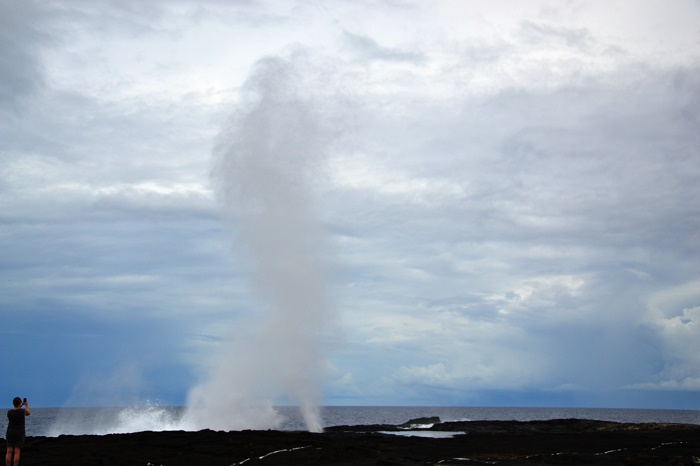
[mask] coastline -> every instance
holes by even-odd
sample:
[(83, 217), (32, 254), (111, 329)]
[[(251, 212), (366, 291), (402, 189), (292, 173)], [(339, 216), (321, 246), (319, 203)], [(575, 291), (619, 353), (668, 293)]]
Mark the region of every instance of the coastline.
[[(251, 430), (224, 432), (205, 430), (196, 432), (170, 431), (99, 435), (63, 435), (56, 437), (28, 437), (22, 454), (21, 465), (161, 465), (165, 466), (204, 465), (305, 465), (406, 465), (537, 465), (693, 465), (692, 456), (700, 456), (700, 425), (656, 423), (622, 423), (573, 419), (562, 419), (543, 421), (475, 421), (441, 422), (437, 419), (417, 419), (402, 425), (333, 426), (320, 433), (301, 431), (255, 431)], [(435, 438), (408, 436), (412, 432), (437, 432), (454, 434)]]

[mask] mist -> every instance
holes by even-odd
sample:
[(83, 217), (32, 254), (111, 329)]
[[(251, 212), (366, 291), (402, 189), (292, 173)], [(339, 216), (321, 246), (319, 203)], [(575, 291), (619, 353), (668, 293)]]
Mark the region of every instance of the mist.
[(233, 320), (222, 341), (211, 372), (205, 380), (190, 391), (184, 422), (190, 429), (210, 428), (224, 430), (277, 428), (282, 420), (274, 405), (280, 401), (299, 405), (308, 430), (317, 432), (322, 430), (319, 413), (320, 389), (325, 361), (321, 345), (332, 316), (327, 300), (324, 274), (325, 241), (313, 210), (313, 187), (316, 177), (321, 176), (328, 140), (317, 106), (308, 94), (298, 67), (283, 59), (269, 58), (257, 63), (243, 87), (241, 97), (228, 124), (221, 132), (213, 150), (212, 180), (226, 221), (230, 227), (234, 256), (246, 274), (257, 306), (252, 313), (246, 313), (245, 321)]

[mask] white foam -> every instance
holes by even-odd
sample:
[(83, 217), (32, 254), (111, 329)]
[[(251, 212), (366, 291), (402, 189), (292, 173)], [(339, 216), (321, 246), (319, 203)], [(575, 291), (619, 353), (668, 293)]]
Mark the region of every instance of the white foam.
[[(259, 457), (257, 458), (260, 460), (272, 455), (284, 452), (300, 450), (301, 449), (309, 448), (309, 446), (304, 446), (300, 447), (297, 447), (288, 449), (284, 449), (273, 451)], [(230, 466), (234, 466), (243, 464), (251, 460), (253, 458), (247, 458), (237, 463), (234, 463)]]
[(429, 429), (433, 427), (435, 425), (433, 424), (412, 424), (407, 427), (399, 427), (402, 429)]

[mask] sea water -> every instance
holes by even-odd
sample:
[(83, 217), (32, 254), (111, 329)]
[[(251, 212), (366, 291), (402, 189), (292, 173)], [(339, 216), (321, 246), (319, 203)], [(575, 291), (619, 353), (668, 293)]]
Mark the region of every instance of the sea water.
[[(508, 420), (523, 421), (573, 418), (632, 423), (667, 423), (700, 424), (700, 411), (677, 410), (563, 408), (464, 407), (329, 406), (321, 408), (322, 426), (387, 424), (398, 425), (415, 418), (437, 416), (443, 421), (486, 420)], [(123, 433), (146, 431), (188, 430), (181, 425), (180, 420), (184, 411), (183, 407), (141, 407), (137, 408), (32, 408), (26, 423), (27, 436), (45, 436)], [(279, 430), (306, 430), (305, 424), (298, 407), (284, 406), (276, 408), (284, 419)], [(6, 415), (0, 418), (0, 435), (4, 434), (7, 423)]]

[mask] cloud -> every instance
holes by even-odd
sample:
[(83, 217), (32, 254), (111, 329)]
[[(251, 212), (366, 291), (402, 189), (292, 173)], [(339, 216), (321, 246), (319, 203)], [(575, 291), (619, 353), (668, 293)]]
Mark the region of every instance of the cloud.
[(586, 49), (590, 47), (591, 37), (589, 31), (584, 28), (563, 28), (541, 23), (537, 23), (526, 21), (521, 24), (520, 32), (525, 41), (531, 42), (539, 46), (544, 44), (551, 45), (557, 45), (562, 44), (568, 47), (575, 47), (581, 49)]
[(365, 35), (359, 35), (344, 31), (343, 36), (343, 41), (351, 52), (360, 60), (402, 62), (407, 62), (415, 64), (419, 64), (425, 60), (424, 56), (420, 51), (414, 50), (409, 51), (396, 48), (383, 47), (370, 37)]
[(666, 380), (655, 383), (646, 383), (634, 384), (627, 387), (632, 389), (649, 390), (680, 391), (696, 391), (700, 390), (700, 378), (696, 377), (686, 377), (681, 380)]
[[(417, 105), (399, 121), (390, 109), (373, 108), (361, 141), (387, 141), (381, 148), (368, 144), (340, 159), (337, 186), (351, 202), (333, 219), (353, 270), (353, 295), (358, 302), (350, 304), (346, 318), (354, 336), (398, 354), (382, 356), (388, 366), (396, 364), (395, 391), (409, 382), (465, 392), (500, 387), (575, 387), (579, 390), (612, 389), (626, 385), (629, 379), (652, 377), (661, 356), (653, 350), (654, 337), (647, 332), (641, 296), (674, 266), (695, 274), (692, 264), (677, 257), (676, 247), (696, 249), (697, 210), (691, 202), (674, 202), (677, 192), (695, 193), (695, 133), (688, 125), (672, 123), (694, 99), (674, 85), (679, 70), (657, 70), (651, 74), (637, 68), (556, 89), (507, 91), (491, 96), (465, 95), (455, 101)], [(425, 364), (400, 364), (401, 355), (419, 353)], [(633, 89), (623, 90), (620, 83), (636, 83)]]
[(5, 111), (18, 111), (28, 100), (45, 87), (45, 71), (39, 53), (51, 38), (51, 34), (46, 33), (43, 27), (46, 17), (39, 3), (32, 1), (21, 2), (1, 1), (0, 6), (0, 74), (3, 78), (3, 84), (0, 88), (0, 107)]
[(698, 338), (700, 337), (700, 283), (696, 280), (679, 285), (670, 286), (651, 294), (647, 301), (646, 325), (653, 331), (660, 344), (660, 349), (664, 355), (664, 362), (658, 373), (654, 376), (652, 382), (645, 382), (633, 386), (639, 388), (648, 389), (655, 388), (663, 390), (696, 390), (698, 386), (698, 380), (693, 374), (700, 363)]
[[(265, 56), (283, 56), (299, 66), (301, 82), (331, 132), (327, 160), (310, 182), (309, 195), (334, 243), (330, 299), (342, 311), (346, 345), (333, 355), (334, 378), (326, 388), (328, 399), (415, 402), (494, 400), (488, 393), (520, 390), (559, 395), (600, 391), (694, 390), (697, 364), (698, 254), (700, 247), (698, 160), (700, 110), (697, 50), (697, 2), (621, 2), (615, 14), (594, 4), (460, 2), (383, 4), (344, 2), (328, 4), (184, 2), (66, 3), (0, 2), (1, 77), (4, 118), (0, 119), (0, 308), (22, 315), (28, 329), (48, 320), (59, 329), (83, 321), (88, 335), (136, 342), (113, 359), (150, 351), (161, 358), (142, 372), (142, 384), (153, 386), (153, 366), (188, 367), (195, 373), (205, 372), (211, 352), (226, 340), (225, 326), (235, 317), (255, 319), (240, 256), (231, 254), (209, 181), (212, 145), (231, 108), (242, 102), (241, 87), (253, 63)], [(74, 348), (57, 332), (53, 339), (66, 357), (95, 349), (93, 338), (76, 338)], [(25, 345), (39, 368), (53, 356), (40, 345)], [(155, 327), (168, 354), (161, 355), (145, 342)], [(83, 369), (101, 374), (99, 361), (89, 360)], [(181, 401), (188, 387), (174, 382)], [(143, 319), (151, 330), (125, 323)], [(179, 369), (164, 369), (172, 379)]]

